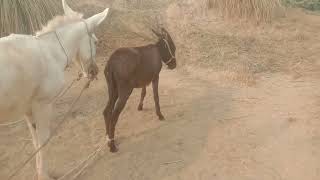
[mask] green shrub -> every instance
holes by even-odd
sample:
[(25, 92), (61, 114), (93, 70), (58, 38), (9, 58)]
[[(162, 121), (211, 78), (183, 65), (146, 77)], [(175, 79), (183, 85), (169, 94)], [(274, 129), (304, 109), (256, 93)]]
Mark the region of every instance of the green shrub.
[(309, 10), (316, 11), (320, 11), (320, 0), (284, 0), (284, 3), (289, 6), (296, 7), (304, 8)]

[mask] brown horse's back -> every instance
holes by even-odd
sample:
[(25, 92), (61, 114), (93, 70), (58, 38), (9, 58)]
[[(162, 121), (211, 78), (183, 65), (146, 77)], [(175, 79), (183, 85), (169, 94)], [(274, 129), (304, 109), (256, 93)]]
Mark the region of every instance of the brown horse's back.
[[(146, 86), (152, 81), (153, 77), (159, 73), (162, 67), (161, 60), (155, 59), (154, 54), (158, 54), (157, 48), (152, 45), (147, 46), (130, 48), (121, 48), (115, 51), (111, 56), (107, 64), (105, 71), (105, 73), (110, 72), (117, 83), (129, 83), (133, 88), (137, 88)], [(119, 82), (118, 81), (123, 81)]]

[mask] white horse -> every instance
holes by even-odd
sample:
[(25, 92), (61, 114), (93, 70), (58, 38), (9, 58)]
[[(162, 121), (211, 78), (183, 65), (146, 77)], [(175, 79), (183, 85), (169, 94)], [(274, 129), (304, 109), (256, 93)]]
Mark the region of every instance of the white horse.
[[(81, 14), (75, 12), (62, 0), (65, 15), (56, 17), (52, 20), (39, 32), (35, 36), (14, 34), (0, 39), (0, 123), (12, 121), (25, 117), (36, 149), (42, 146), (50, 135), (50, 122), (53, 118), (52, 104), (52, 100), (60, 91), (63, 87), (64, 83), (64, 73), (65, 69), (77, 55), (77, 62), (79, 63), (84, 74), (97, 73), (97, 68), (95, 61), (96, 48), (95, 44), (97, 40), (93, 32), (104, 20), (108, 13), (108, 8), (101, 12), (87, 19), (83, 19)], [(48, 167), (44, 149), (39, 152), (36, 157), (38, 180), (49, 180)], [(36, 128), (31, 124), (36, 123)]]

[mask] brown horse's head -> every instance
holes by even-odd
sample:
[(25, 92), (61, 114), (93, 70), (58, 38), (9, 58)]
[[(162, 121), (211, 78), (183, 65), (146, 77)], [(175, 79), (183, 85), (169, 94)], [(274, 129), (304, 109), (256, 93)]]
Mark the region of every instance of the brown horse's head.
[(176, 59), (175, 54), (176, 48), (174, 43), (168, 31), (163, 28), (161, 28), (161, 32), (159, 33), (152, 29), (152, 31), (158, 38), (159, 39), (157, 43), (160, 53), (162, 60), (168, 67), (169, 69), (173, 69), (176, 68)]

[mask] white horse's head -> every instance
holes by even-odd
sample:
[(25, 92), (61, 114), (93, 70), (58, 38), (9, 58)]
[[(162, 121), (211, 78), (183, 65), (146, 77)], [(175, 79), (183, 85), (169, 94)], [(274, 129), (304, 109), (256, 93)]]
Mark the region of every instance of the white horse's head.
[[(80, 41), (79, 47), (76, 58), (76, 62), (78, 62), (82, 69), (84, 77), (92, 76), (94, 76), (98, 73), (98, 69), (97, 66), (95, 62), (96, 50), (96, 44), (98, 40), (94, 33), (94, 31), (105, 19), (108, 13), (109, 9), (110, 8), (106, 8), (103, 12), (97, 14), (87, 19), (83, 19), (83, 21), (85, 28), (82, 30), (87, 31), (83, 34), (85, 34)], [(66, 2), (66, 0), (62, 0), (63, 7), (65, 15), (66, 16), (71, 16), (78, 13), (74, 11), (70, 8)]]

